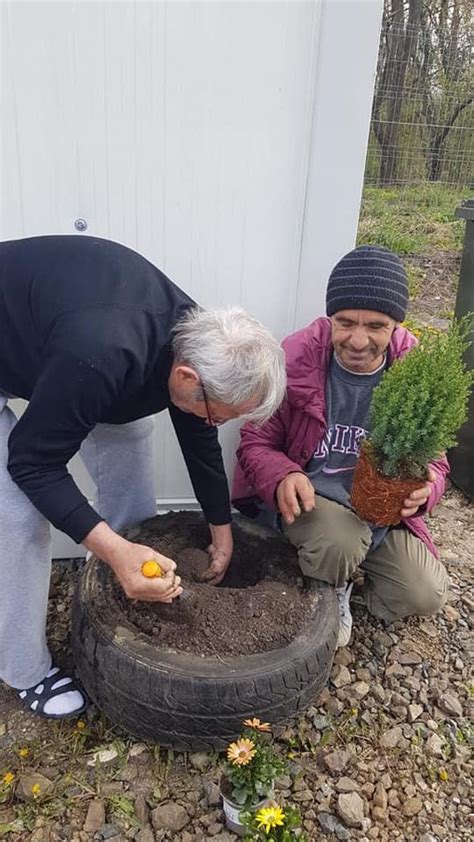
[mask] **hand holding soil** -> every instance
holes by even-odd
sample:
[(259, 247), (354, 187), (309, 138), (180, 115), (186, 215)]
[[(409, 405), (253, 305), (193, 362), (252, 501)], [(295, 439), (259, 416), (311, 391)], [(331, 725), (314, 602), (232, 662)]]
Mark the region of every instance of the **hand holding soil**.
[(214, 585), (219, 584), (224, 577), (231, 560), (233, 551), (233, 543), (232, 530), (230, 524), (218, 525), (209, 524), (212, 539), (211, 544), (207, 547), (207, 551), (210, 561), (210, 565), (204, 572), (202, 576), (201, 581)]
[(296, 472), (292, 472), (285, 477), (279, 484), (276, 492), (278, 507), (285, 521), (288, 525), (292, 524), (302, 511), (312, 511), (315, 507), (315, 491), (309, 479), (304, 473)]

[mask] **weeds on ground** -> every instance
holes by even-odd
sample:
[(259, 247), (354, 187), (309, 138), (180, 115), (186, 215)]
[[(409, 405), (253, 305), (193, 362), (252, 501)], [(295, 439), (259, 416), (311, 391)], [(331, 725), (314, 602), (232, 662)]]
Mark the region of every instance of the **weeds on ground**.
[[(441, 251), (456, 251), (461, 249), (463, 240), (465, 223), (455, 217), (456, 208), (469, 196), (469, 188), (455, 188), (440, 184), (421, 184), (407, 187), (375, 188), (365, 188), (362, 200), (357, 242), (361, 244), (376, 244), (384, 246), (399, 254), (430, 254)], [(417, 278), (413, 273), (410, 279), (411, 295), (415, 295)]]

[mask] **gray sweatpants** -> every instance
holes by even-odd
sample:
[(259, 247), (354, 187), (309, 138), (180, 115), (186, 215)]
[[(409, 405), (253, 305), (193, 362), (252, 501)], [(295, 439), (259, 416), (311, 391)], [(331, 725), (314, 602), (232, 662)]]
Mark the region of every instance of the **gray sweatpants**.
[[(50, 525), (12, 480), (7, 470), (8, 438), (17, 418), (7, 404), (8, 398), (0, 391), (0, 679), (14, 688), (27, 688), (40, 682), (51, 667), (51, 657), (46, 640), (46, 618), (51, 564)], [(127, 424), (119, 425), (98, 425), (81, 446), (81, 457), (96, 487), (95, 508), (113, 529), (120, 529), (156, 514), (156, 500), (153, 477), (152, 441), (153, 418), (147, 418)]]

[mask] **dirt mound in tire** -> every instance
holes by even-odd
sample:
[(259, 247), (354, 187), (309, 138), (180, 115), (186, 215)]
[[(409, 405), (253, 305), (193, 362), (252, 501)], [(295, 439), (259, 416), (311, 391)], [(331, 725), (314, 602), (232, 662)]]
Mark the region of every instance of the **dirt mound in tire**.
[(216, 587), (200, 581), (208, 561), (205, 549), (210, 540), (206, 524), (196, 526), (195, 515), (180, 513), (179, 522), (171, 523), (170, 528), (158, 535), (155, 522), (143, 525), (139, 540), (176, 561), (185, 589), (185, 595), (171, 604), (147, 603), (127, 599), (117, 582), (113, 586), (113, 597), (130, 623), (139, 631), (173, 650), (203, 655), (232, 656), (265, 652), (285, 645), (295, 638), (310, 616), (314, 599), (303, 587), (294, 549), (279, 538), (264, 545), (254, 543), (238, 529), (234, 529), (235, 551), (229, 570), (221, 586)]

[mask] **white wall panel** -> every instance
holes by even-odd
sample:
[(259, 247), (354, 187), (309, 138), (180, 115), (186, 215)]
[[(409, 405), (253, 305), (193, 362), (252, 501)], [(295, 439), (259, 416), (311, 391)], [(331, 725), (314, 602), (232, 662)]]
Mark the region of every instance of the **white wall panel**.
[[(1, 3), (2, 93), (0, 239), (50, 233), (73, 233), (76, 217), (87, 219), (87, 233), (120, 241), (140, 251), (205, 306), (239, 303), (265, 322), (279, 338), (322, 312), (326, 276), (334, 260), (354, 244), (361, 188), (381, 14), (382, 0), (293, 0), (132, 2), (5, 0)], [(193, 493), (168, 420), (162, 415), (157, 420), (156, 455), (157, 488), (160, 499), (188, 499)], [(237, 424), (221, 431), (226, 461), (231, 470)]]

